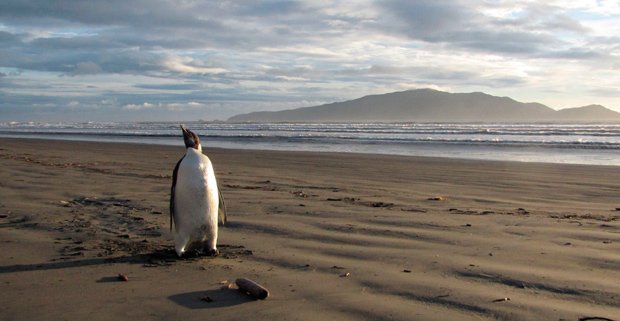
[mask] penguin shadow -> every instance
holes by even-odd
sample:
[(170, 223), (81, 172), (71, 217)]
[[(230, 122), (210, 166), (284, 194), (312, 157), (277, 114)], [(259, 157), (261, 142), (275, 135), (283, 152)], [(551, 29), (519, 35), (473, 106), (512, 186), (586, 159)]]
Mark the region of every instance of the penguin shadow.
[(256, 301), (256, 300), (240, 291), (233, 289), (212, 289), (214, 290), (198, 291), (182, 293), (169, 296), (168, 299), (181, 306), (191, 309), (205, 309), (229, 307)]
[(98, 283), (118, 283), (119, 281), (119, 277), (117, 276), (106, 276), (101, 278), (96, 281)]
[[(173, 265), (178, 262), (197, 261), (205, 258), (210, 259), (217, 259), (217, 257), (207, 255), (202, 251), (193, 251), (179, 258), (172, 247), (165, 247), (163, 248), (153, 249), (149, 252), (130, 255), (77, 259), (65, 257), (57, 261), (28, 264), (4, 265), (0, 265), (0, 274), (8, 273), (34, 271), (65, 269), (96, 265), (120, 263), (139, 264), (145, 267), (153, 267)], [(220, 250), (219, 257), (226, 259), (232, 259), (240, 257), (252, 255), (252, 251), (247, 249), (242, 245), (228, 245), (224, 244), (219, 246)], [(109, 282), (113, 279), (101, 280), (98, 282)]]
[[(146, 267), (169, 265), (181, 260), (176, 255), (173, 249), (159, 249), (148, 253), (119, 256), (76, 259), (63, 258), (57, 261), (28, 264), (5, 265), (0, 267), (0, 274), (19, 272), (38, 271), (62, 269), (68, 269), (89, 266), (120, 263), (140, 264)], [(97, 282), (111, 282), (114, 278), (102, 279)], [(196, 260), (198, 257), (193, 257), (184, 260)]]

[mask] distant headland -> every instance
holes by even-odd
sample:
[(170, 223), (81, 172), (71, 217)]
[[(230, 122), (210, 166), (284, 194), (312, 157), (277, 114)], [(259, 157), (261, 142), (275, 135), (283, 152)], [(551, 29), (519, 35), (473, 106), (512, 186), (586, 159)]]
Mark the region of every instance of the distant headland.
[(452, 93), (428, 89), (417, 89), (378, 95), (370, 95), (348, 101), (331, 103), (318, 106), (308, 107), (278, 111), (264, 111), (238, 115), (228, 118), (227, 122), (620, 122), (620, 114), (601, 105), (594, 105), (556, 110), (539, 103), (522, 103), (508, 97), (499, 97), (480, 92), (464, 93)]

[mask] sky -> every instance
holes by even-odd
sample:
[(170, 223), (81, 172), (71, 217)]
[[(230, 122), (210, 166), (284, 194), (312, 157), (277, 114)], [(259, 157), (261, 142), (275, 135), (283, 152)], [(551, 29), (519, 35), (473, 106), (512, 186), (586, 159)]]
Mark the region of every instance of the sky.
[(599, 104), (620, 112), (620, 1), (508, 1), (430, 0), (337, 1), (317, 0), (295, 1), (89, 0), (1, 0), (0, 5), (0, 121), (104, 121), (223, 120), (236, 114), (262, 110), (280, 110), (348, 100), (368, 95), (420, 88), (430, 88), (452, 92), (483, 92), (498, 96), (507, 96), (522, 102), (540, 102), (554, 109)]

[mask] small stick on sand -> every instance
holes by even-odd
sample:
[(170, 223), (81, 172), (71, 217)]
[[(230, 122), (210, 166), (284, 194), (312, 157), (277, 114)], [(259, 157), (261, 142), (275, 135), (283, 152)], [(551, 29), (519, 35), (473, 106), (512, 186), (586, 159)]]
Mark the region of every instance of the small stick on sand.
[(499, 302), (510, 301), (510, 298), (506, 297), (507, 298), (503, 298), (492, 300), (492, 302)]
[(247, 293), (256, 298), (263, 300), (269, 296), (269, 292), (266, 288), (259, 284), (251, 280), (244, 278), (240, 278), (235, 281), (239, 289)]
[(437, 196), (435, 197), (431, 197), (427, 198), (427, 200), (434, 201), (442, 201), (446, 200), (446, 197), (441, 196)]

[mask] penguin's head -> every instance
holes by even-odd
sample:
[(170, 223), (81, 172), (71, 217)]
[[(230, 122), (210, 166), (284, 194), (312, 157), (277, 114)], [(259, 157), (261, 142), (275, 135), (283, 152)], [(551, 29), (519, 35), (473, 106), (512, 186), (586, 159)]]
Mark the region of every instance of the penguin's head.
[(184, 139), (184, 141), (186, 148), (193, 148), (199, 150), (197, 151), (202, 151), (202, 150), (199, 137), (194, 133), (186, 128), (185, 127), (184, 125), (181, 125), (181, 129), (183, 133)]

